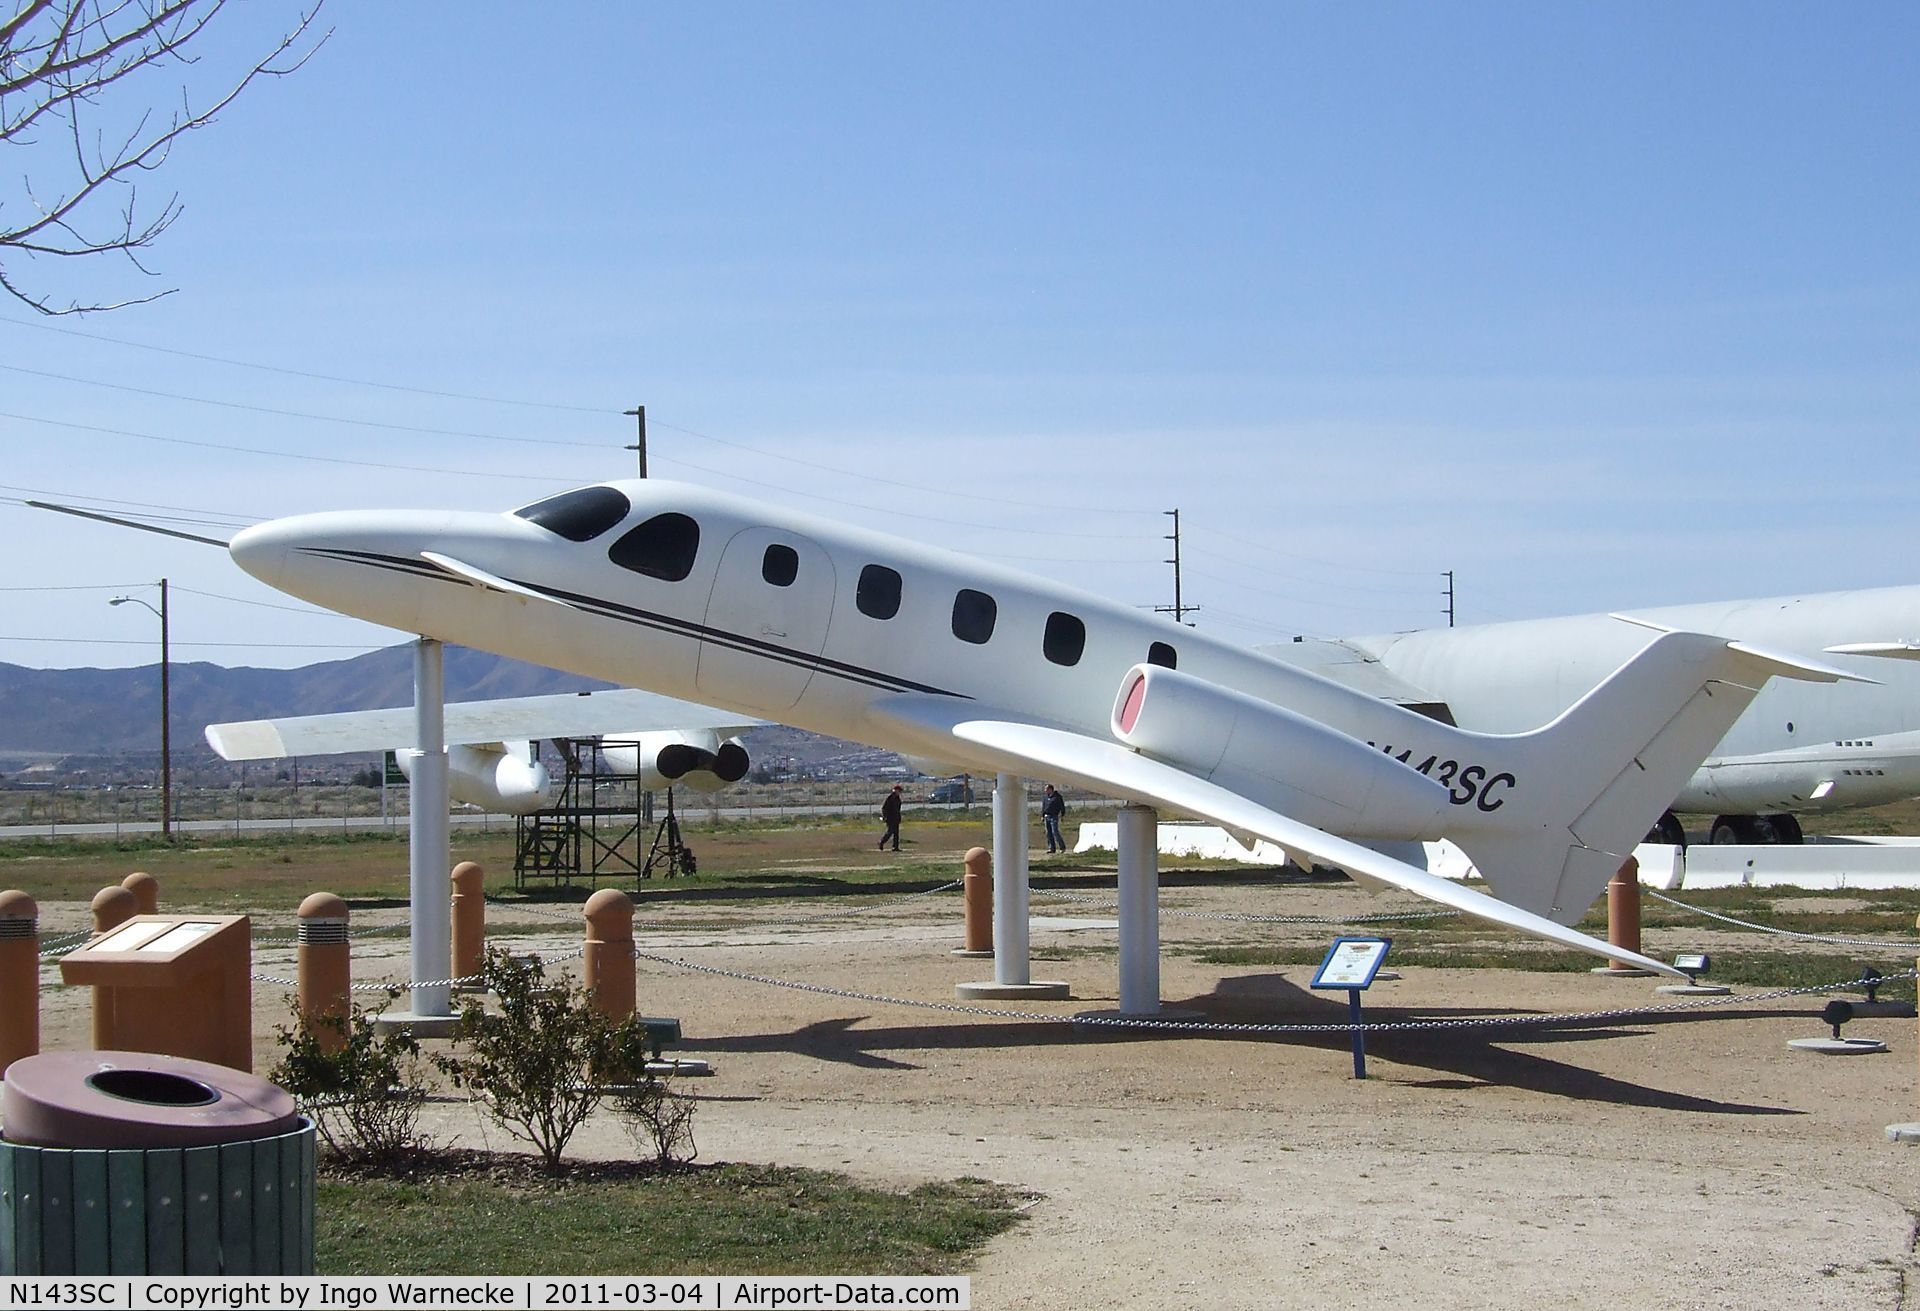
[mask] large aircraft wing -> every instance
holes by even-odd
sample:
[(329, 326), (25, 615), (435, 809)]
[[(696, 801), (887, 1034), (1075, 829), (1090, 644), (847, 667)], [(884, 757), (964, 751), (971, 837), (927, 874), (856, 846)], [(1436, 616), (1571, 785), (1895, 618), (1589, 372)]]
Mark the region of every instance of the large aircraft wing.
[(1345, 870), (1354, 876), (1404, 890), (1466, 914), (1586, 952), (1679, 978), (1686, 976), (1672, 966), (1619, 948), (1361, 845), (1297, 821), (1177, 767), (1148, 758), (1114, 742), (996, 712), (973, 701), (910, 695), (893, 698), (868, 711), (935, 742), (943, 737), (966, 745), (968, 755), (1009, 771), (1068, 779), (1088, 789), (1207, 818), (1235, 830), (1265, 838), (1292, 854)]
[[(453, 703), (445, 705), (445, 741), (449, 745), (671, 730), (715, 729), (728, 736), (765, 721), (632, 688), (601, 691)], [(208, 742), (223, 759), (237, 760), (382, 751), (415, 743), (415, 712), (410, 706), (366, 711), (214, 724), (205, 729)]]

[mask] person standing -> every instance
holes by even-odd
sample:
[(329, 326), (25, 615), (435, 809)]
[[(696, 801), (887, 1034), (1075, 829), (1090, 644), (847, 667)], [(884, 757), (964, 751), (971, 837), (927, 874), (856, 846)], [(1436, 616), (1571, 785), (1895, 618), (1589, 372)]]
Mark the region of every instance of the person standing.
[(1048, 854), (1064, 853), (1067, 849), (1060, 827), (1060, 821), (1065, 811), (1064, 797), (1050, 783), (1045, 787), (1041, 808), (1048, 844)]
[(886, 826), (878, 845), (878, 849), (886, 849), (890, 841), (892, 850), (898, 852), (900, 848), (900, 831), (902, 800), (902, 785), (895, 784), (884, 800), (880, 809), (881, 815)]

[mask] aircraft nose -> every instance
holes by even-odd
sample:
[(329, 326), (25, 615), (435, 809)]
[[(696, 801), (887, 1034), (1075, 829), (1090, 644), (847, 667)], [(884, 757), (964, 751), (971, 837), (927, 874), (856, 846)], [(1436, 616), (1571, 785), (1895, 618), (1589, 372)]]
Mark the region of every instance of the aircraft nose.
[(229, 553), (234, 562), (250, 575), (271, 586), (284, 589), (289, 561), (295, 540), (305, 535), (299, 528), (300, 516), (267, 521), (241, 530), (229, 543)]

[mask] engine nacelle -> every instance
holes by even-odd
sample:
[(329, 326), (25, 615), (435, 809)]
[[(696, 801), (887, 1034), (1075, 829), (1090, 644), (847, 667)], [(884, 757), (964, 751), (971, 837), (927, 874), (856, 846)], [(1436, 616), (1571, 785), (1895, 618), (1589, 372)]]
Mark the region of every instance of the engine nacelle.
[(1350, 838), (1409, 839), (1438, 836), (1450, 803), (1447, 788), (1363, 741), (1282, 707), (1158, 665), (1137, 665), (1124, 676), (1112, 712), (1112, 731), (1121, 742), (1146, 755), (1180, 767), (1298, 821)]
[(618, 773), (637, 775), (642, 790), (656, 791), (674, 787), (688, 787), (707, 792), (717, 791), (741, 780), (750, 768), (750, 755), (738, 738), (721, 739), (714, 730), (680, 730), (606, 735), (600, 749), (610, 769)]
[[(543, 763), (526, 760), (526, 744), (457, 744), (448, 748), (448, 790), (452, 801), (468, 804), (490, 812), (520, 815), (530, 814), (548, 805), (554, 799), (550, 776)], [(398, 749), (394, 756), (403, 774), (411, 781), (413, 767), (421, 752), (415, 749)]]

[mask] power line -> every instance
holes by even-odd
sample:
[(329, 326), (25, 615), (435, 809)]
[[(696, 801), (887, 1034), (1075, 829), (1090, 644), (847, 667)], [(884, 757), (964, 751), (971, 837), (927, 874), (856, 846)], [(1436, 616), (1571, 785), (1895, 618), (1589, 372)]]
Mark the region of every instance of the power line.
[(239, 604), (334, 620), (361, 622), (348, 615), (339, 612), (309, 607), (291, 606), (193, 589), (176, 583), (172, 585), (174, 591)]
[(440, 398), (559, 411), (604, 415), (612, 412), (605, 408), (469, 394), (286, 368), (126, 340), (55, 325), (0, 316), (0, 324), (87, 339), (117, 346), (289, 376)]
[[(1424, 588), (1408, 584), (1387, 584), (1318, 578), (1273, 567), (1267, 562), (1211, 549), (1207, 547), (1188, 545), (1187, 554), (1222, 563), (1232, 568), (1256, 571), (1264, 577), (1274, 577), (1311, 587), (1337, 589), (1343, 593), (1355, 593), (1386, 596), (1411, 596), (1424, 594)], [(1431, 580), (1431, 572), (1422, 571), (1413, 576)]]
[(580, 485), (603, 480), (585, 477), (569, 479), (550, 476), (534, 478), (524, 474), (509, 474), (351, 459), (170, 437), (121, 429), (56, 420), (1, 411), (0, 417), (68, 429), (197, 448), (355, 467), (512, 481), (517, 483), (546, 482)]
[(457, 437), (506, 443), (604, 450), (604, 444), (570, 440), (520, 437), (473, 431), (398, 424), (196, 396), (31, 369), (16, 365), (0, 364), (0, 369), (31, 376), (147, 396), (274, 416), (434, 436)]
[(936, 488), (880, 477), (866, 470), (854, 470), (800, 458), (653, 419), (653, 426), (668, 429), (757, 455), (862, 481), (992, 504), (1044, 510), (1134, 516), (1151, 513), (1147, 510), (1110, 506), (1093, 506), (1031, 501), (997, 495), (968, 493), (949, 488)]
[(0, 592), (68, 592), (105, 590), (114, 591), (126, 591), (136, 587), (150, 585), (143, 583), (104, 585), (28, 586), (0, 586)]
[[(1400, 605), (1320, 599), (1308, 597), (1238, 581), (1188, 566), (1188, 573), (1242, 591), (1249, 592), (1294, 604), (1312, 607), (1328, 607), (1359, 612), (1384, 613), (1402, 613), (1414, 606), (1413, 597), (1420, 594), (1412, 592), (1389, 594), (1406, 596), (1408, 600)], [(1324, 584), (1336, 588), (1339, 584)]]
[[(388, 649), (384, 646), (362, 643), (176, 641), (171, 644), (177, 647), (239, 648), (258, 649), (334, 649), (369, 651)], [(58, 644), (144, 646), (153, 646), (151, 640), (0, 635), (0, 642), (28, 642)]]
[(35, 488), (0, 483), (0, 489), (27, 493), (37, 496), (56, 496), (65, 500), (87, 502), (105, 506), (136, 507), (141, 509), (174, 511), (184, 515), (204, 516), (197, 522), (212, 524), (219, 520), (231, 520), (230, 526), (245, 526), (259, 521), (260, 516), (244, 516), (192, 507), (186, 507), (109, 498), (69, 491)]
[[(1133, 541), (1141, 539), (1139, 534), (1083, 533), (1045, 529), (1036, 529), (955, 519), (816, 494), (808, 492), (807, 499), (888, 515), (993, 533), (1019, 533), (1028, 535), (1106, 541)], [(759, 480), (674, 457), (661, 457), (654, 455), (653, 463), (664, 462), (711, 476), (759, 487), (785, 492), (793, 491), (790, 485)]]
[(1216, 528), (1209, 528), (1208, 532), (1267, 554), (1332, 568), (1391, 575), (1431, 577), (1431, 571), (1355, 564), (1351, 562), (1329, 560), (1297, 554)]

